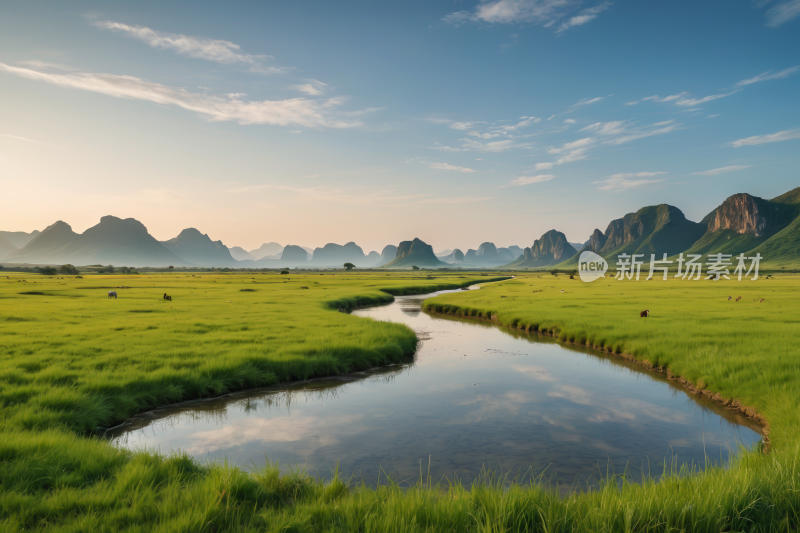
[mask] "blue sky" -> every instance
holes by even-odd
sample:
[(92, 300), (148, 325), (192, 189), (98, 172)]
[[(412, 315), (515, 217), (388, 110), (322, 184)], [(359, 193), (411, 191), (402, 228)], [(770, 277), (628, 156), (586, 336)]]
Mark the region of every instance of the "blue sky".
[(295, 1), (206, 3), (7, 2), (0, 5), (0, 167), (4, 191), (0, 219), (1, 229), (31, 231), (63, 218), (81, 232), (107, 214), (140, 219), (158, 239), (168, 239), (190, 225), (231, 246), (253, 248), (266, 241), (314, 246), (352, 240), (369, 250), (417, 236), (439, 248), (476, 248), (482, 241), (525, 246), (553, 227), (582, 243), (595, 228), (649, 204), (670, 203), (697, 221), (732, 193), (747, 192), (769, 199), (800, 184), (800, 0), (682, 1), (491, 0), (378, 2)]

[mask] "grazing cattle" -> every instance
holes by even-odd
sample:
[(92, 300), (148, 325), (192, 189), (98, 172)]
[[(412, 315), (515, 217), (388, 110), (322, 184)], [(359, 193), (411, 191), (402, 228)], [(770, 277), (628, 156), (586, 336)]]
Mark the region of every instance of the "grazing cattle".
[(108, 293), (108, 297), (109, 299), (113, 297), (115, 299), (117, 299), (117, 292), (115, 291), (109, 291)]
[(649, 317), (650, 312), (648, 311), (650, 310), (644, 310), (640, 312), (640, 317)]
[(168, 298), (168, 297), (167, 293), (164, 293), (163, 298), (165, 300), (169, 299)]
[(761, 302), (765, 301), (765, 299), (761, 299), (759, 303), (763, 303)]
[(731, 296), (728, 296), (727, 300), (728, 299), (729, 302), (732, 298)]
[(737, 302), (741, 300), (742, 297), (740, 296), (738, 296), (735, 301)]

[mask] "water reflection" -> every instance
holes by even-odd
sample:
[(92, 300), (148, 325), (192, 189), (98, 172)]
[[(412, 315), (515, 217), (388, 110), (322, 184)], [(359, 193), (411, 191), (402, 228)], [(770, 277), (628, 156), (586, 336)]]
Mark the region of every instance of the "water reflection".
[(227, 396), (153, 411), (109, 433), (118, 445), (134, 448), (182, 449), (199, 458), (227, 458), (239, 464), (259, 464), (268, 459), (289, 467), (299, 464), (325, 477), (339, 461), (340, 469), (374, 483), (382, 470), (400, 479), (417, 479), (421, 462), (431, 461), (431, 474), (471, 482), (484, 467), (537, 475), (545, 470), (568, 486), (612, 465), (618, 469), (626, 467), (634, 477), (669, 458), (681, 463), (703, 466), (705, 454), (719, 462), (739, 445), (752, 446), (760, 439), (757, 427), (739, 415), (691, 397), (663, 378), (643, 372), (632, 364), (586, 350), (562, 346), (553, 341), (464, 320), (435, 317), (420, 312), (421, 297), (404, 297), (389, 305), (356, 311), (358, 316), (406, 323), (424, 339), (413, 361), (374, 371)]

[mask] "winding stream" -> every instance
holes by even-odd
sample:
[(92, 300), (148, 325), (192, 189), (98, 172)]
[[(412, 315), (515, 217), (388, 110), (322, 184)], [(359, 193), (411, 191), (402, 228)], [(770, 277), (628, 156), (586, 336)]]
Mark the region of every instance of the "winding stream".
[(400, 481), (416, 482), (422, 470), (437, 479), (443, 476), (469, 484), (487, 467), (522, 479), (535, 475), (554, 476), (563, 487), (592, 484), (598, 472), (626, 470), (633, 479), (640, 479), (642, 472), (658, 475), (665, 461), (702, 468), (706, 461), (726, 461), (739, 445), (751, 447), (761, 439), (757, 425), (742, 416), (689, 395), (669, 381), (616, 358), (482, 323), (421, 313), (422, 296), (398, 297), (392, 304), (355, 311), (356, 316), (405, 323), (423, 338), (413, 362), (342, 377), (267, 388), (171, 406), (140, 415), (107, 434), (117, 445), (133, 449), (184, 450), (202, 460), (227, 459), (244, 467), (278, 461), (285, 470), (299, 465), (314, 474), (327, 478), (338, 463), (340, 470), (373, 484), (387, 474)]

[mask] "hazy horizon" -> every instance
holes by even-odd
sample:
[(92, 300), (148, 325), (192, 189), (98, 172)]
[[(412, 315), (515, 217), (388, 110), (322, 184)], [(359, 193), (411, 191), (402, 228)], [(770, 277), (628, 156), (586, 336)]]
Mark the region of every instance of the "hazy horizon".
[(349, 3), (160, 3), (110, 4), (95, 1), (10, 3), (0, 6), (0, 96), (0, 171), (4, 178), (0, 230), (31, 232), (63, 219), (79, 234), (106, 215), (139, 219), (158, 240), (168, 240), (190, 226), (229, 246), (251, 250), (269, 241), (313, 247), (354, 241), (367, 252), (418, 237), (438, 250), (459, 248), (465, 251), (489, 240), (499, 247), (528, 246), (550, 228), (563, 232), (571, 242), (584, 242), (594, 229), (645, 206), (666, 203), (679, 207), (690, 220), (698, 221), (730, 195), (743, 192), (770, 199), (797, 186), (800, 155), (800, 0), (636, 3), (631, 1), (465, 0), (461, 2)]

